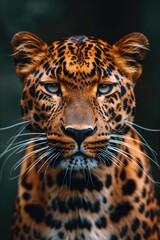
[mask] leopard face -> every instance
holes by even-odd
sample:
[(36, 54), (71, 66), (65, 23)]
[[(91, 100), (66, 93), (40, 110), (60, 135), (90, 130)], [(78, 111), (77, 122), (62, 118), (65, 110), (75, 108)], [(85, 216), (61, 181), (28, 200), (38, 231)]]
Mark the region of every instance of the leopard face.
[(141, 65), (147, 50), (148, 42), (144, 35), (137, 33), (130, 34), (123, 38), (112, 46), (102, 40), (93, 37), (77, 36), (55, 41), (49, 46), (33, 34), (21, 32), (15, 35), (12, 42), (17, 73), (22, 80), (23, 88), (23, 96), (21, 102), (23, 118), (25, 121), (29, 121), (29, 129), (33, 132), (40, 132), (45, 133), (49, 144), (58, 156), (54, 164), (59, 166), (63, 169), (82, 170), (87, 168), (89, 169), (97, 167), (100, 163), (105, 164), (110, 164), (109, 158), (104, 157), (104, 151), (108, 148), (112, 134), (121, 133), (125, 134), (128, 130), (126, 123), (128, 121), (132, 121), (135, 113), (135, 99), (133, 89), (142, 69)]

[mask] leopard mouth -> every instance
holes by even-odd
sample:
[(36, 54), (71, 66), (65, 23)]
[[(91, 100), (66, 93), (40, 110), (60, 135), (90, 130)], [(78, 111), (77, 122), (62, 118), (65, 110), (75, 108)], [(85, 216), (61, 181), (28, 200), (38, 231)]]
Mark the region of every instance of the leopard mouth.
[(64, 171), (64, 169), (78, 171), (87, 169), (88, 170), (93, 169), (91, 168), (96, 168), (98, 165), (98, 161), (94, 158), (88, 156), (80, 152), (78, 153), (77, 153), (69, 157), (67, 157), (61, 160), (60, 165), (60, 166)]

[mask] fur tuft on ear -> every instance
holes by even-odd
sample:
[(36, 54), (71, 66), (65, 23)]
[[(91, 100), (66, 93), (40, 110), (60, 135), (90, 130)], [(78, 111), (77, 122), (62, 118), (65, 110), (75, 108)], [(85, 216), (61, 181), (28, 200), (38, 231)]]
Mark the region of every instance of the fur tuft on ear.
[(135, 84), (136, 81), (140, 76), (142, 72), (142, 64), (147, 52), (149, 48), (149, 45), (148, 40), (143, 34), (139, 33), (132, 33), (127, 35), (121, 39), (112, 46), (112, 50), (114, 51), (114, 60), (132, 80)]
[(16, 34), (15, 34), (11, 41), (11, 45), (13, 52), (13, 54), (12, 54), (15, 60), (17, 75), (21, 78), (22, 82), (26, 76), (32, 71), (45, 56), (48, 49), (48, 47), (46, 43), (45, 43), (39, 38), (35, 35), (31, 33), (27, 32), (20, 32)]

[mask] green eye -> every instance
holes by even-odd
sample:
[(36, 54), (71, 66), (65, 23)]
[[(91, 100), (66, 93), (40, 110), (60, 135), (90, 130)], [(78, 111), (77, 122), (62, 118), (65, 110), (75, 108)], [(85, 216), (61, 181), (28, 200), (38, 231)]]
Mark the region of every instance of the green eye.
[(52, 93), (50, 94), (54, 94), (61, 95), (61, 92), (60, 87), (58, 83), (45, 83), (44, 85), (47, 92)]
[(99, 84), (98, 88), (97, 93), (98, 96), (108, 94), (112, 91), (113, 87), (113, 84)]

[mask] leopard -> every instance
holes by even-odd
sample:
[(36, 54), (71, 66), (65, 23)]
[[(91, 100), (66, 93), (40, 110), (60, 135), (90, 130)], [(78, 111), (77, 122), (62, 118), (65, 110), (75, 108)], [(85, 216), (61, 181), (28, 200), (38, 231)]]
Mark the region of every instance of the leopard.
[(21, 101), (22, 117), (29, 139), (24, 142), (25, 150), (24, 159), (20, 162), (21, 166), (19, 177), (18, 192), (15, 203), (11, 228), (11, 240), (18, 240), (103, 240), (160, 240), (160, 209), (155, 193), (155, 183), (152, 176), (150, 160), (153, 159), (148, 155), (147, 145), (136, 129), (134, 121), (136, 106), (134, 88), (142, 72), (143, 61), (149, 49), (149, 41), (144, 34), (137, 32), (129, 33), (112, 45), (101, 39), (91, 36), (79, 35), (55, 40), (50, 44), (46, 43), (33, 33), (27, 32), (17, 32), (11, 40), (12, 54), (15, 62), (16, 72), (22, 83), (22, 97)]

